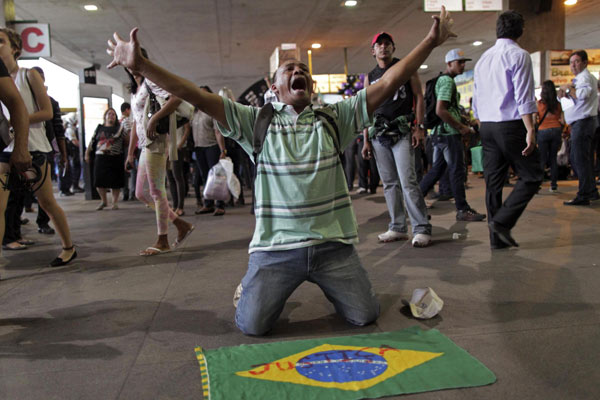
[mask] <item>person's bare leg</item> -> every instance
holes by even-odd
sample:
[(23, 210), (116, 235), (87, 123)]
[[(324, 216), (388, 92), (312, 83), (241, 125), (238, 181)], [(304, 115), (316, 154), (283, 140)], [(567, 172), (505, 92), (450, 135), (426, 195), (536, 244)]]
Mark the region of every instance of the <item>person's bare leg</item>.
[(176, 219), (172, 221), (178, 232), (177, 238), (178, 240), (182, 240), (186, 235), (193, 227), (194, 226), (190, 223), (186, 221), (181, 218), (176, 218)]
[(107, 189), (106, 188), (102, 188), (98, 187), (96, 189), (100, 196), (103, 205), (106, 206), (108, 205), (107, 193)]
[(117, 208), (118, 207), (117, 203), (118, 203), (120, 193), (120, 189), (118, 188), (113, 188), (112, 190), (111, 188), (112, 196), (112, 205), (113, 209)]
[(62, 250), (59, 256), (62, 260), (70, 260), (71, 257), (75, 250), (71, 240), (70, 231), (65, 213), (56, 201), (54, 197), (50, 175), (49, 166), (46, 162), (45, 166), (47, 175), (42, 185), (36, 193), (39, 204), (49, 216), (59, 236), (62, 243)]

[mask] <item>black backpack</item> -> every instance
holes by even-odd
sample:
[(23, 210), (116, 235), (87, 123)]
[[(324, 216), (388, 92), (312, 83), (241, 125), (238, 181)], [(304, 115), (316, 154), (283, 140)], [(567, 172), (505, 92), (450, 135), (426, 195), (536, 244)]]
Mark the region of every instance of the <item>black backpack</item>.
[[(441, 73), (436, 77), (431, 79), (426, 82), (425, 99), (424, 97), (426, 107), (425, 112), (425, 116), (424, 125), (426, 129), (432, 129), (436, 126), (442, 123), (441, 119), (439, 117), (436, 112), (437, 100), (435, 92), (435, 88), (438, 80), (441, 76), (448, 75)], [(456, 106), (456, 87), (455, 85), (451, 103), (452, 105)]]

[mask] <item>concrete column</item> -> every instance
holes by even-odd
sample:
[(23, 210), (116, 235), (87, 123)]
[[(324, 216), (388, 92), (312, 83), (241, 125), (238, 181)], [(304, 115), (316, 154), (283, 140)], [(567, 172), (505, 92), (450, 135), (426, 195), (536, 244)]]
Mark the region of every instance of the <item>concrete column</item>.
[[(516, 0), (509, 0), (509, 8), (518, 12), (525, 18), (525, 26), (523, 35), (518, 41), (521, 47), (531, 53), (538, 51), (557, 49), (564, 49), (565, 45), (565, 9), (564, 0), (534, 0), (530, 1)], [(551, 3), (551, 9), (548, 11), (539, 11), (541, 5)]]

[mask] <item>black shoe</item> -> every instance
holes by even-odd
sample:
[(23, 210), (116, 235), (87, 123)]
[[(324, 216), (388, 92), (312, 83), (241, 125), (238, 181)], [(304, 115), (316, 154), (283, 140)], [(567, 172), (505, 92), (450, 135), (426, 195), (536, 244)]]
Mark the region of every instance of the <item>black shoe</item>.
[(61, 197), (65, 197), (72, 196), (75, 194), (71, 192), (63, 192), (61, 191), (59, 195)]
[(563, 204), (569, 206), (585, 206), (590, 205), (590, 200), (579, 198), (577, 197), (569, 201), (564, 201)]
[(453, 195), (449, 194), (440, 194), (437, 198), (438, 201), (448, 201), (453, 198)]
[(22, 218), (20, 222), (21, 222), (21, 225), (25, 225), (29, 223), (29, 219), (27, 218)]
[(86, 191), (83, 188), (79, 187), (74, 187), (73, 190), (74, 193), (83, 193)]
[(600, 192), (599, 194), (597, 190), (594, 194), (592, 194), (589, 200), (592, 201), (596, 201), (600, 200)]
[(491, 247), (492, 250), (497, 250), (504, 249), (512, 247), (508, 245), (503, 242), (500, 242), (496, 244), (492, 244)]
[(461, 210), (457, 211), (456, 218), (457, 221), (464, 221), (473, 222), (482, 221), (487, 217), (483, 214), (478, 214), (474, 209), (470, 208), (469, 208), (465, 210)]
[[(77, 253), (75, 250), (69, 260), (64, 260), (59, 257), (57, 257), (50, 263), (50, 267), (58, 267), (63, 266), (68, 264), (72, 261), (77, 257)], [(73, 249), (73, 246), (69, 248), (63, 248), (63, 250), (69, 250)]]
[(41, 226), (38, 228), (38, 232), (42, 234), (52, 235), (55, 234), (55, 230), (49, 226), (47, 225), (43, 226)]
[(519, 245), (514, 239), (511, 234), (511, 230), (493, 221), (488, 224), (491, 231), (497, 235), (500, 240), (504, 243), (509, 246), (519, 247)]

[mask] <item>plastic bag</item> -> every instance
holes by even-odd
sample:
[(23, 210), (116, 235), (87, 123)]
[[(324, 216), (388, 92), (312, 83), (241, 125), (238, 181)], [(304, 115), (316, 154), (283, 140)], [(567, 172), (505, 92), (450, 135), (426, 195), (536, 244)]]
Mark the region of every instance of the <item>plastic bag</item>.
[(231, 193), (236, 200), (239, 196), (241, 191), (241, 186), (239, 181), (233, 171), (234, 167), (232, 160), (228, 157), (219, 160), (219, 162), (225, 170), (227, 177), (227, 182), (228, 188)]
[(205, 199), (210, 200), (214, 200), (227, 202), (230, 198), (230, 194), (227, 182), (227, 172), (221, 163), (217, 163), (210, 169), (203, 194)]

